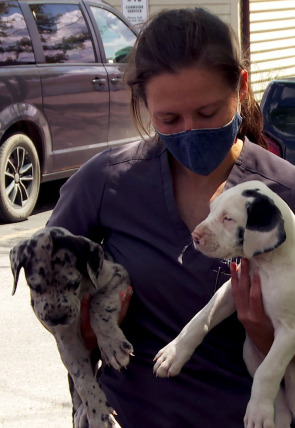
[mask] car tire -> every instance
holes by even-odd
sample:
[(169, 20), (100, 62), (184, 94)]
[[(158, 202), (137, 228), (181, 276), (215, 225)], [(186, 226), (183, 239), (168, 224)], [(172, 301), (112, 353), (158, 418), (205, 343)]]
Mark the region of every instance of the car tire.
[(26, 219), (32, 212), (36, 204), (39, 192), (40, 184), (40, 165), (37, 151), (31, 139), (27, 135), (20, 133), (9, 136), (0, 147), (0, 220), (7, 222), (17, 222)]

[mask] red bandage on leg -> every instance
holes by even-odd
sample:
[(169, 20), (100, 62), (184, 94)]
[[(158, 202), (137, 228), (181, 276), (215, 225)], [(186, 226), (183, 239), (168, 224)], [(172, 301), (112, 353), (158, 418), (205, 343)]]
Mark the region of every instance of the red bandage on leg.
[(86, 294), (82, 297), (80, 314), (81, 326), (81, 333), (87, 350), (92, 350), (98, 347), (97, 340), (93, 330), (90, 324), (90, 308), (91, 296), (88, 294)]

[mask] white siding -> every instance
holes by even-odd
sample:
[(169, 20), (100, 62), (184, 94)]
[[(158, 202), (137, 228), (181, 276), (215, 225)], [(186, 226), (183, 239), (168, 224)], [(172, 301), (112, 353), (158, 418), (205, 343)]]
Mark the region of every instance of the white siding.
[[(148, 0), (149, 10), (149, 15), (150, 17), (162, 10), (169, 9), (175, 9), (189, 7), (203, 7), (211, 11), (221, 17), (225, 22), (230, 23), (233, 28), (238, 35), (240, 33), (239, 26), (239, 0), (209, 0), (205, 1), (195, 0)], [(109, 0), (109, 3), (114, 6), (121, 11), (121, 0)]]
[(295, 0), (250, 0), (250, 40), (251, 62), (251, 80), (256, 97), (259, 100), (269, 80), (279, 77), (284, 77), (295, 76)]
[[(250, 44), (251, 66), (251, 81), (257, 100), (260, 100), (262, 94), (269, 81), (278, 77), (284, 77), (295, 76), (295, 0), (249, 0), (250, 12)], [(201, 6), (208, 9), (222, 18), (225, 22), (230, 23), (240, 39), (241, 34), (240, 7), (241, 0), (209, 0), (205, 1), (199, 0), (148, 0), (149, 16), (152, 16), (162, 10), (167, 9)], [(121, 10), (121, 0), (109, 0), (111, 4)]]

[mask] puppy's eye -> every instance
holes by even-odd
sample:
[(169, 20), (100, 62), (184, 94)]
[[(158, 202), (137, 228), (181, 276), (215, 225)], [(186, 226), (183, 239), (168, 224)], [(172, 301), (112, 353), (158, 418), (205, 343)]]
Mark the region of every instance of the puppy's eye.
[(223, 220), (225, 221), (223, 222), (229, 222), (233, 221), (233, 219), (227, 216), (225, 216)]
[(37, 285), (31, 288), (35, 291), (35, 292), (40, 294), (42, 292), (41, 285)]
[(80, 284), (80, 281), (74, 281), (76, 282), (71, 282), (67, 284), (67, 288), (71, 290), (77, 290)]

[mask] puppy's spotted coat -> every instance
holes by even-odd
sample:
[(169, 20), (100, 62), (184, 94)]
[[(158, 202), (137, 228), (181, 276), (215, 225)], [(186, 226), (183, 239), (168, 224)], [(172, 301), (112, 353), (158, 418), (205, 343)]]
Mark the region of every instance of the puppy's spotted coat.
[(11, 265), (14, 278), (13, 295), (16, 290), (20, 269), (24, 268), (26, 279), (31, 291), (31, 301), (34, 312), (43, 325), (54, 335), (62, 360), (70, 375), (81, 400), (81, 404), (75, 419), (75, 428), (102, 428), (119, 427), (112, 414), (113, 410), (109, 406), (104, 395), (95, 378), (91, 364), (90, 351), (86, 349), (80, 330), (80, 309), (82, 294), (89, 293), (92, 297), (90, 311), (90, 321), (97, 338), (103, 361), (117, 369), (126, 366), (133, 351), (132, 346), (127, 340), (118, 326), (118, 315), (120, 308), (119, 292), (127, 289), (129, 282), (129, 278), (126, 271), (122, 266), (106, 260), (101, 246), (84, 237), (73, 235), (65, 229), (56, 227), (48, 227), (39, 231), (30, 238), (19, 243), (10, 252)]

